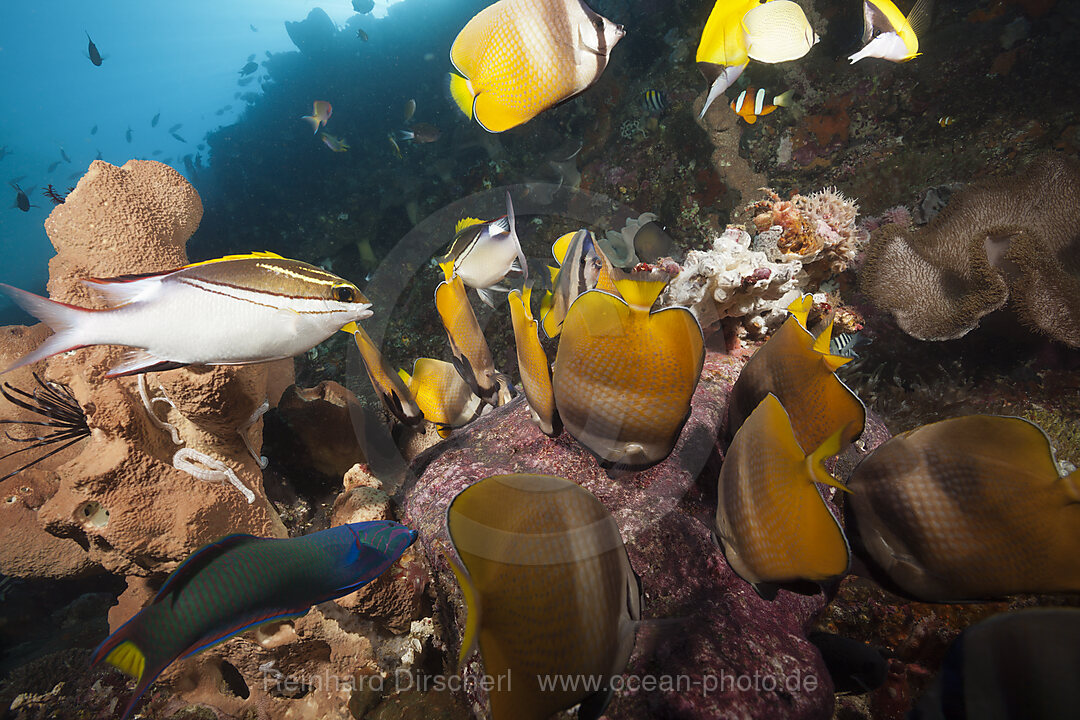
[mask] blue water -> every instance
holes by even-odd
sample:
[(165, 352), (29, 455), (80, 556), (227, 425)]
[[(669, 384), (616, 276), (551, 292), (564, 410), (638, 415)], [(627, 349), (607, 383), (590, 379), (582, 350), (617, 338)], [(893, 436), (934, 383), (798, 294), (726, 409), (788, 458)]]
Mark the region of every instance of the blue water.
[[(262, 65), (249, 85), (238, 87), (239, 71), (252, 53), (260, 64), (272, 53), (297, 52), (285, 29), (285, 21), (300, 21), (318, 5), (341, 27), (355, 15), (348, 0), (212, 2), (205, 0), (178, 2), (5, 2), (0, 5), (0, 94), (5, 109), (0, 115), (0, 145), (12, 153), (0, 160), (0, 281), (43, 294), (48, 275), (47, 262), (54, 253), (42, 225), (54, 205), (40, 193), (50, 182), (61, 192), (74, 185), (96, 156), (119, 166), (133, 157), (166, 161), (184, 173), (183, 155), (200, 153), (205, 166), (212, 162), (207, 148), (197, 149), (207, 133), (237, 121), (247, 103), (235, 93), (261, 93)], [(19, 176), (34, 206), (26, 214), (12, 207), (16, 194), (7, 184)], [(387, 0), (376, 0), (375, 11), (362, 20), (367, 32), (377, 36), (377, 25), (386, 21)], [(4, 299), (0, 299), (0, 323), (30, 321)], [(93, 66), (87, 54), (87, 31), (105, 60), (101, 66)], [(177, 132), (187, 143), (171, 138), (169, 128), (182, 122)], [(61, 160), (61, 147), (71, 159), (70, 164)], [(155, 128), (150, 121), (157, 112), (161, 116)], [(124, 139), (129, 126), (132, 130), (130, 144)]]

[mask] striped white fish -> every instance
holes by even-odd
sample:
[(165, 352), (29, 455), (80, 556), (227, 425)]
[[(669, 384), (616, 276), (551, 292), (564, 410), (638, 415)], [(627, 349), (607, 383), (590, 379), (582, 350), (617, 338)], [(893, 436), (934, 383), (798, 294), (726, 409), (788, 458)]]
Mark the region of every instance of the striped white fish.
[(160, 273), (104, 279), (88, 279), (83, 282), (101, 292), (112, 306), (102, 310), (85, 309), (53, 301), (1, 283), (0, 289), (23, 309), (51, 327), (55, 332), (40, 346), (3, 372), (73, 349), (94, 345), (123, 345), (132, 348), (106, 376), (113, 377), (196, 364), (248, 364), (290, 357), (309, 350), (349, 323), (371, 317), (370, 303), (355, 285), (320, 268), (271, 253), (262, 252), (219, 258)]

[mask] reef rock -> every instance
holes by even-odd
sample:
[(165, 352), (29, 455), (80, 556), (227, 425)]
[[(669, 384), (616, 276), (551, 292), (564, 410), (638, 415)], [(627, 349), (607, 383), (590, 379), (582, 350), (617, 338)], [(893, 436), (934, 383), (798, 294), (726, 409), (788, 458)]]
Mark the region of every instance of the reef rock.
[(687, 253), (680, 272), (669, 284), (662, 296), (662, 304), (686, 306), (691, 309), (706, 333), (725, 318), (739, 318), (742, 325), (751, 335), (759, 337), (778, 326), (787, 316), (786, 307), (801, 294), (806, 278), (801, 262), (796, 259), (771, 261), (764, 252), (750, 249), (750, 235), (739, 228), (729, 228), (713, 240), (713, 247), (706, 251), (693, 250)]
[[(267, 397), (267, 366), (185, 368), (133, 378), (105, 379), (122, 349), (114, 346), (92, 346), (45, 360), (45, 377), (67, 384), (87, 418), (92, 436), (76, 446), (76, 455), (53, 469), (46, 493), (23, 508), (36, 510), (36, 522), (51, 535), (79, 545), (92, 564), (123, 575), (146, 575), (169, 571), (201, 545), (233, 532), (245, 532), (266, 536), (285, 536), (285, 530), (263, 493), (260, 463), (255, 456), (261, 441), (258, 427), (250, 427)], [(186, 264), (185, 244), (201, 219), (202, 205), (195, 190), (171, 167), (157, 162), (132, 160), (120, 168), (96, 160), (63, 205), (56, 207), (44, 225), (58, 254), (50, 263), (51, 298), (88, 307), (104, 307), (78, 280), (168, 270)], [(174, 456), (179, 449), (231, 470), (240, 488), (221, 481), (227, 474), (196, 463), (190, 472), (174, 468)], [(34, 566), (31, 557), (7, 558), (29, 576), (49, 576), (57, 571), (51, 562)]]
[[(740, 194), (741, 202), (737, 202), (735, 206), (741, 206), (754, 192), (768, 184), (765, 175), (753, 171), (749, 162), (740, 152), (740, 141), (742, 133), (739, 117), (725, 100), (713, 103), (703, 117), (698, 119), (698, 123), (706, 132), (713, 149), (710, 158), (710, 162), (725, 185)], [(696, 117), (700, 112), (707, 94), (703, 93), (694, 101), (692, 110)]]
[(977, 326), (980, 318), (1012, 301), (1022, 320), (1058, 341), (1080, 348), (1080, 162), (1055, 154), (1045, 154), (1016, 176), (978, 181), (952, 196), (947, 206), (923, 229), (912, 231), (897, 225), (886, 225), (873, 233), (859, 279), (861, 288), (875, 305), (892, 313), (903, 331), (921, 340), (945, 340), (961, 337)]
[[(670, 457), (643, 472), (609, 474), (598, 466), (596, 459), (566, 433), (550, 440), (533, 423), (521, 398), (494, 410), (419, 457), (414, 465), (418, 478), (404, 490), (403, 522), (418, 530), (439, 600), (438, 616), (448, 630), (445, 637), (451, 657), (457, 652), (465, 614), (460, 590), (442, 553), (452, 548), (443, 523), (447, 504), (465, 486), (494, 474), (520, 472), (553, 474), (569, 478), (587, 488), (612, 511), (644, 590), (643, 623), (634, 653), (607, 718), (830, 717), (833, 705), (832, 683), (819, 655), (805, 638), (804, 629), (826, 601), (823, 594), (806, 596), (783, 591), (773, 603), (759, 598), (748, 583), (736, 576), (710, 538), (721, 452), (716, 443), (726, 410), (726, 399), (741, 366), (740, 359), (709, 353), (692, 402), (692, 412)], [(866, 435), (860, 447), (870, 448), (888, 434), (882, 431)], [(479, 656), (474, 654), (465, 672), (481, 673)], [(479, 711), (486, 699), (472, 696), (474, 710)]]

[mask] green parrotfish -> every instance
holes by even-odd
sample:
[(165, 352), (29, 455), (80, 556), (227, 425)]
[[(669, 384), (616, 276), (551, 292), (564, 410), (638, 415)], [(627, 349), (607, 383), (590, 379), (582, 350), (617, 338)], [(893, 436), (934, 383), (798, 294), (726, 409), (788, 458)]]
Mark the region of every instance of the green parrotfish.
[(229, 535), (196, 551), (169, 576), (149, 605), (109, 636), (92, 654), (92, 665), (103, 660), (137, 679), (138, 685), (120, 717), (125, 720), (148, 687), (174, 660), (192, 655), (245, 630), (267, 622), (303, 615), (311, 606), (346, 595), (373, 580), (393, 565), (417, 538), (417, 532), (392, 521), (376, 521), (342, 525), (301, 537), (286, 539), (262, 538), (244, 534)]

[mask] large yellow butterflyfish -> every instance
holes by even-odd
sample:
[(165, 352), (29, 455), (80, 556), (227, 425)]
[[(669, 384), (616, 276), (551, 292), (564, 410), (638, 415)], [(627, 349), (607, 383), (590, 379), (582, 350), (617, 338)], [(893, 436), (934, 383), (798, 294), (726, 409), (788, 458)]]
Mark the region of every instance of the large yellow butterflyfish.
[(803, 580), (823, 582), (842, 576), (850, 565), (848, 545), (839, 524), (825, 504), (816, 486), (816, 482), (843, 487), (822, 468), (822, 461), (840, 450), (840, 431), (808, 453), (797, 442), (787, 413), (774, 394), (767, 394), (741, 428), (726, 452), (719, 479), (716, 533), (730, 566), (765, 598), (775, 596), (776, 584)]
[(543, 111), (584, 91), (598, 79), (607, 65), (611, 50), (624, 34), (624, 29), (594, 12), (581, 0), (499, 0), (474, 16), (458, 34), (451, 48), (451, 61), (459, 74), (450, 73), (451, 96), (464, 113), (490, 132), (501, 132), (525, 123)]
[(650, 313), (650, 309), (668, 280), (642, 280), (629, 277), (614, 281), (621, 297), (598, 290), (587, 291), (572, 302), (564, 320), (553, 372), (553, 386), (557, 409), (565, 427), (575, 438), (605, 462), (630, 467), (644, 467), (661, 461), (670, 453), (690, 412), (690, 401), (698, 381), (704, 359), (704, 337), (695, 316), (685, 307), (669, 307)]
[(849, 511), (861, 543), (874, 561), (902, 591), (923, 601), (951, 601), (995, 598), (1016, 593), (1080, 592), (1080, 469), (1061, 478), (1048, 439), (1039, 427), (1021, 418), (975, 415), (935, 422), (901, 434), (881, 445), (856, 467), (848, 484), (852, 491)]
[[(447, 530), (461, 563), (449, 558), (465, 597), (467, 615), (460, 659), (464, 660), (478, 646), (487, 676), (506, 680), (493, 685), (489, 691), (492, 720), (544, 720), (559, 711), (580, 704), (577, 717), (586, 720), (599, 719), (611, 697), (611, 678), (622, 674), (632, 650), (641, 613), (642, 590), (611, 512), (589, 491), (562, 477), (518, 474), (489, 477), (467, 487), (454, 498), (447, 509)], [(572, 687), (541, 687), (545, 677), (583, 678), (591, 681)]]

